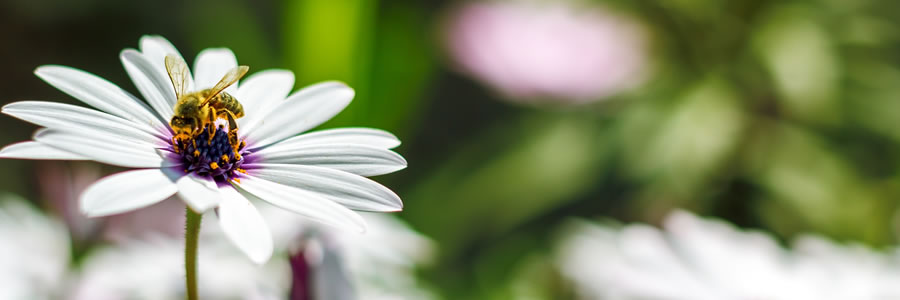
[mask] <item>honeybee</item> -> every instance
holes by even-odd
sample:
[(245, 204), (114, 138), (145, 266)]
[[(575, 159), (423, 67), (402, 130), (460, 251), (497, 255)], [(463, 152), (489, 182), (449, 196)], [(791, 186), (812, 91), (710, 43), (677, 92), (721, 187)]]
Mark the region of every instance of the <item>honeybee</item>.
[(200, 134), (205, 127), (208, 131), (211, 140), (215, 129), (215, 122), (218, 118), (227, 119), (229, 126), (229, 137), (236, 140), (236, 131), (238, 127), (236, 120), (244, 115), (243, 107), (236, 98), (224, 91), (228, 87), (235, 83), (248, 72), (249, 66), (239, 66), (229, 70), (217, 84), (211, 88), (189, 93), (187, 91), (188, 68), (185, 62), (179, 57), (168, 54), (165, 58), (166, 69), (175, 91), (177, 101), (173, 108), (174, 114), (170, 121), (170, 125), (175, 134), (172, 138), (173, 145), (178, 141), (185, 142)]

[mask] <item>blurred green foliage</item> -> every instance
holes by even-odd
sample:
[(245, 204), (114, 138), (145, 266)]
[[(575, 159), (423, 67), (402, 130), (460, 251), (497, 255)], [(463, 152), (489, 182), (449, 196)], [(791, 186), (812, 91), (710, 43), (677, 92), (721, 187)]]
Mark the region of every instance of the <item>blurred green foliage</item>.
[[(439, 259), (421, 275), (447, 299), (569, 298), (572, 291), (555, 275), (550, 256), (557, 225), (569, 218), (610, 216), (629, 221), (657, 222), (670, 208), (683, 207), (751, 227), (774, 231), (781, 239), (805, 232), (819, 232), (841, 240), (860, 240), (876, 247), (896, 243), (895, 224), (900, 164), (900, 54), (900, 2), (883, 0), (739, 1), (610, 1), (601, 3), (641, 20), (652, 35), (653, 76), (640, 88), (598, 103), (578, 107), (518, 106), (504, 102), (487, 87), (456, 72), (444, 53), (441, 21), (455, 2), (346, 0), (214, 1), (140, 3), (94, 0), (75, 5), (71, 2), (11, 0), (0, 3), (0, 56), (6, 67), (0, 85), (4, 101), (33, 99), (74, 102), (30, 74), (40, 64), (64, 64), (94, 72), (134, 92), (116, 57), (120, 48), (135, 47), (141, 34), (162, 34), (174, 42), (189, 59), (205, 47), (230, 47), (252, 70), (286, 67), (297, 74), (297, 87), (323, 80), (342, 80), (358, 92), (350, 107), (326, 126), (368, 126), (391, 130), (405, 142), (398, 151), (409, 159), (409, 170), (377, 179), (402, 195), (407, 209), (398, 215), (439, 244)], [(0, 188), (37, 199), (39, 184), (33, 162), (2, 160)], [(27, 139), (35, 127), (10, 118), (1, 118), (3, 144)]]

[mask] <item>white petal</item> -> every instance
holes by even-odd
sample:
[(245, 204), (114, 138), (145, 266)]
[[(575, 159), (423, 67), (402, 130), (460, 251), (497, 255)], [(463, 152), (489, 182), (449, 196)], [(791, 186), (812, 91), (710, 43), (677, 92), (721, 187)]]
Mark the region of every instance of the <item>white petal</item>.
[(161, 169), (145, 169), (122, 172), (106, 177), (89, 186), (80, 197), (80, 205), (82, 212), (92, 217), (103, 216), (125, 212), (154, 204), (167, 198), (175, 193), (177, 188), (174, 182), (174, 174)]
[(269, 145), (266, 149), (273, 152), (310, 145), (341, 144), (350, 144), (365, 145), (378, 148), (389, 149), (395, 148), (401, 144), (400, 140), (392, 134), (383, 130), (368, 128), (336, 128), (307, 133), (289, 138), (274, 144)]
[[(166, 39), (160, 36), (152, 35), (145, 35), (140, 40), (140, 46), (141, 52), (147, 61), (151, 63), (158, 70), (167, 75), (164, 62), (167, 55), (172, 55), (184, 59), (178, 50)], [(193, 80), (191, 76), (188, 76), (188, 91), (192, 86)]]
[[(164, 69), (164, 62), (152, 63), (142, 54), (132, 49), (125, 49), (120, 54), (120, 58), (129, 76), (132, 80), (139, 91), (166, 124), (173, 114), (172, 108), (176, 102), (174, 89), (169, 78)], [(163, 70), (159, 70), (161, 65)]]
[[(237, 61), (232, 51), (226, 48), (210, 48), (204, 50), (199, 53), (195, 62), (194, 73), (195, 71), (195, 89), (200, 90), (210, 88), (220, 81), (225, 74), (230, 70), (237, 67)], [(225, 91), (233, 95), (237, 89), (237, 82), (228, 88)]]
[(194, 211), (198, 213), (202, 213), (217, 206), (221, 201), (222, 197), (215, 182), (210, 178), (199, 177), (195, 174), (190, 174), (180, 178), (176, 183), (178, 188), (178, 194), (187, 205)]
[(263, 179), (251, 176), (245, 176), (237, 186), (259, 198), (274, 205), (301, 215), (317, 221), (344, 229), (365, 232), (365, 221), (356, 213), (343, 206), (311, 192), (276, 183)]
[(118, 136), (107, 134), (100, 131), (87, 131), (75, 132), (50, 129), (38, 132), (33, 138), (38, 142), (86, 157), (92, 160), (113, 165), (137, 168), (156, 168), (176, 165), (177, 163), (165, 160), (155, 152), (155, 148), (146, 144), (129, 143)]
[(298, 164), (325, 167), (344, 171), (363, 176), (375, 176), (394, 172), (403, 169), (407, 166), (406, 160), (399, 154), (387, 149), (355, 144), (331, 144), (315, 145), (296, 145), (288, 149), (280, 149), (273, 147), (265, 148), (253, 154), (260, 158), (260, 163)]
[(161, 119), (157, 116), (142, 102), (126, 91), (107, 81), (92, 74), (71, 67), (47, 65), (36, 69), (35, 74), (53, 86), (93, 107), (109, 113), (140, 124), (154, 124), (154, 126), (161, 124)]
[(173, 54), (181, 57), (180, 53), (177, 50), (168, 40), (161, 36), (155, 35), (146, 35), (141, 37), (139, 43), (141, 52), (145, 55), (152, 61), (162, 62), (167, 54)]
[(26, 141), (9, 145), (0, 150), (0, 158), (32, 159), (47, 160), (88, 160), (89, 158), (76, 154), (64, 151), (47, 145), (32, 141)]
[(324, 82), (307, 87), (291, 95), (283, 102), (274, 108), (262, 118), (260, 123), (249, 131), (246, 135), (249, 143), (256, 147), (262, 147), (303, 132), (319, 125), (330, 119), (345, 108), (350, 102), (354, 96), (354, 90), (340, 82)]
[(106, 113), (91, 109), (62, 103), (39, 101), (21, 101), (3, 105), (2, 112), (38, 125), (52, 129), (74, 130), (73, 131), (97, 129), (116, 135), (120, 135), (135, 141), (148, 143), (159, 142), (165, 143), (166, 139), (148, 124), (141, 124), (130, 122)]
[(223, 199), (217, 209), (220, 226), (227, 237), (254, 262), (258, 264), (264, 264), (271, 256), (274, 248), (272, 236), (265, 221), (260, 214), (254, 205), (232, 186), (227, 186), (219, 189)]
[(266, 70), (261, 72), (256, 73), (241, 81), (241, 85), (236, 96), (243, 106), (245, 112), (245, 116), (238, 120), (242, 131), (248, 131), (257, 124), (258, 121), (273, 108), (285, 99), (293, 87), (294, 81), (294, 74), (287, 70)]
[(361, 176), (328, 168), (310, 166), (279, 164), (262, 164), (254, 166), (254, 169), (248, 169), (248, 173), (263, 179), (309, 191), (341, 204), (351, 209), (369, 211), (400, 211), (403, 205), (401, 199), (391, 190), (376, 182)]
[[(180, 53), (168, 40), (161, 36), (155, 35), (146, 35), (141, 38), (140, 45), (141, 53), (146, 60), (161, 73), (168, 79), (167, 71), (164, 63), (166, 55), (173, 55), (184, 60), (183, 56)], [(193, 78), (190, 69), (188, 69), (187, 84), (187, 90), (190, 91), (193, 87)]]

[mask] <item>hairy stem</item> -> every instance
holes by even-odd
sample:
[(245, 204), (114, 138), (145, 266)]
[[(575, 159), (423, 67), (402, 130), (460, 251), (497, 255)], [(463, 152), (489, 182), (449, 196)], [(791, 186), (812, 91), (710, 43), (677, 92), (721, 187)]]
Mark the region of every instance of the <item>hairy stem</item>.
[(196, 273), (197, 267), (198, 236), (202, 217), (203, 216), (192, 211), (190, 207), (186, 207), (185, 238), (185, 261), (187, 300), (198, 300), (197, 281), (197, 277)]

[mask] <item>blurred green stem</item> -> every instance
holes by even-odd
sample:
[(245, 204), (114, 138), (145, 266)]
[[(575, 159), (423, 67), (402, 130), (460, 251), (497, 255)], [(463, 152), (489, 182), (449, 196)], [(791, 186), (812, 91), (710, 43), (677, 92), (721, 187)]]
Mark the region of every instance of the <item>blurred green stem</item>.
[(185, 265), (186, 277), (187, 299), (190, 300), (197, 300), (198, 298), (196, 272), (198, 237), (202, 216), (191, 210), (190, 207), (186, 207), (185, 244)]

